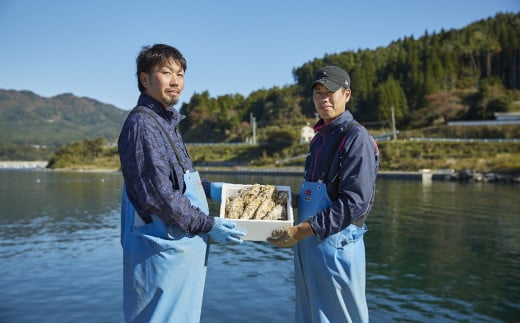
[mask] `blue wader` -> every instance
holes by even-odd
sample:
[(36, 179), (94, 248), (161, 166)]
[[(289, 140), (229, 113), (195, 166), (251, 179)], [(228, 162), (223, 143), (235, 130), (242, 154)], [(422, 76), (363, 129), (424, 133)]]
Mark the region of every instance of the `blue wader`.
[[(342, 231), (332, 235), (323, 240), (319, 240), (313, 235), (300, 241), (295, 247), (296, 310), (296, 322), (368, 322), (368, 311), (365, 294), (365, 250), (363, 235), (367, 230), (365, 225), (361, 227), (351, 224)], [(298, 203), (298, 223), (302, 222), (315, 215), (321, 210), (330, 206), (331, 201), (327, 193), (326, 184), (321, 182), (310, 182), (304, 181), (301, 188)]]
[[(122, 202), (121, 233), (124, 266), (123, 279), (123, 305), (126, 322), (199, 322), (200, 318), (207, 265), (207, 258), (209, 250), (209, 238), (208, 234), (191, 235), (165, 223), (155, 215), (151, 215), (154, 222), (135, 227), (136, 213), (123, 188)], [(186, 189), (184, 195), (189, 198), (192, 204), (209, 214), (207, 201), (198, 172), (184, 174)]]

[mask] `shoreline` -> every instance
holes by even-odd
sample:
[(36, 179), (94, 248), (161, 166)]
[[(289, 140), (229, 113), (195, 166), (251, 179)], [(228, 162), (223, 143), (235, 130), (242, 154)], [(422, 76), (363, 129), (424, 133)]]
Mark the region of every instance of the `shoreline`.
[[(481, 172), (468, 170), (460, 171), (456, 171), (452, 169), (424, 169), (417, 171), (378, 171), (378, 179), (420, 180), (424, 183), (430, 183), (433, 181), (471, 182), (500, 183), (511, 183), (513, 184), (520, 183), (520, 174), (513, 175), (509, 174), (502, 174), (490, 172)], [(218, 168), (199, 167), (197, 170), (202, 173), (213, 174), (236, 174), (253, 175), (258, 174), (276, 176), (294, 176), (301, 175), (303, 178), (304, 172), (303, 168), (296, 167), (292, 168), (249, 168), (245, 167), (224, 169)]]
[[(482, 172), (470, 170), (458, 171), (451, 169), (424, 169), (417, 171), (378, 171), (378, 179), (420, 180), (424, 183), (429, 183), (433, 181), (469, 182), (502, 183), (510, 183), (515, 184), (520, 183), (520, 174), (505, 174), (490, 172)], [(274, 167), (214, 167), (200, 166), (195, 169), (201, 173), (210, 174), (232, 174), (251, 175), (284, 176), (303, 176), (304, 172), (303, 167), (282, 167), (278, 168)], [(101, 173), (113, 173), (120, 172), (120, 169), (100, 168), (77, 168), (73, 167), (69, 168), (51, 169), (46, 168), (47, 161), (0, 161), (0, 171), (7, 170), (28, 170), (45, 171), (68, 172)]]

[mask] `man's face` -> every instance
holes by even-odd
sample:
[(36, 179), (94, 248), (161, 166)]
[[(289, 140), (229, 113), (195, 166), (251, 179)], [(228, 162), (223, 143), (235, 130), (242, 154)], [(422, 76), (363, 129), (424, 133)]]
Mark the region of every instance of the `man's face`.
[(328, 122), (334, 119), (344, 112), (346, 108), (346, 104), (350, 99), (351, 90), (341, 88), (335, 92), (330, 92), (326, 87), (319, 83), (317, 83), (313, 89), (313, 100), (315, 108), (321, 118), (326, 122)]
[(143, 86), (146, 88), (145, 93), (163, 104), (164, 108), (167, 108), (177, 103), (185, 84), (184, 71), (180, 65), (172, 59), (167, 61), (154, 67), (151, 73), (141, 73), (139, 77)]

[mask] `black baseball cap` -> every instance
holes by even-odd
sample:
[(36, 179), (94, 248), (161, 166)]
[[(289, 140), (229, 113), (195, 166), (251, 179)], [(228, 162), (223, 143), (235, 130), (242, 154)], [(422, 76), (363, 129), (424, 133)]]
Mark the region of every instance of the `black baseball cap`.
[(348, 89), (350, 86), (350, 77), (348, 73), (343, 69), (339, 67), (335, 66), (326, 66), (319, 69), (314, 75), (312, 87), (317, 83), (319, 83), (326, 87), (330, 92), (335, 92), (342, 87)]

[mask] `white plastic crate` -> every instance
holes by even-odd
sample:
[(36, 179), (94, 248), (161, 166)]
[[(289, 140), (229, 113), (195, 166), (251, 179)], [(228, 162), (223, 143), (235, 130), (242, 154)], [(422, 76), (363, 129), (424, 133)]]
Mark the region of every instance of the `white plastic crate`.
[[(291, 195), (291, 190), (290, 186), (275, 186), (277, 191), (288, 191), (287, 212), (287, 220), (265, 220), (251, 219), (253, 220), (245, 219), (231, 219), (232, 221), (236, 221), (238, 227), (245, 229), (248, 234), (242, 239), (252, 241), (266, 241), (267, 238), (271, 236), (272, 231), (277, 228), (288, 226), (292, 226), (294, 222)], [(234, 197), (240, 189), (250, 187), (253, 185), (233, 184), (226, 184), (223, 183), (220, 210), (220, 217), (225, 218), (225, 211), (227, 199), (229, 197)]]

